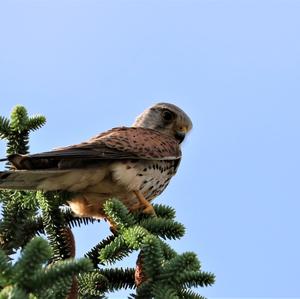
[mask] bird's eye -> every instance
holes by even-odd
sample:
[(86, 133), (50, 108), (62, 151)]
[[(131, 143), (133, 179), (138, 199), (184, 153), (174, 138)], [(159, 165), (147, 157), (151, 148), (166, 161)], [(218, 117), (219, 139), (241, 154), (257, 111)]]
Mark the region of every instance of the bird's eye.
[(174, 113), (168, 110), (164, 110), (162, 114), (163, 119), (168, 122), (172, 121), (174, 118)]

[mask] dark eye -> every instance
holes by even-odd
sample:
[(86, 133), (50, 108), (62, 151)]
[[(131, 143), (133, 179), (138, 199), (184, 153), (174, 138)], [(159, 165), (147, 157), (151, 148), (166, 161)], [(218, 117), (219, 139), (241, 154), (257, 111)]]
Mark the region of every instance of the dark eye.
[(163, 119), (168, 122), (172, 121), (174, 118), (174, 113), (168, 110), (164, 110), (162, 114)]

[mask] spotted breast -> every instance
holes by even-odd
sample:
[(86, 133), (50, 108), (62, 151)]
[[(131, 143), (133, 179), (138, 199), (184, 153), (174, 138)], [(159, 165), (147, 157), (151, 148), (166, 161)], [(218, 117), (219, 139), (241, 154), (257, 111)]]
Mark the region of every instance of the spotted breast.
[(142, 160), (144, 161), (136, 160), (131, 160), (121, 163), (122, 162), (117, 162), (112, 165), (113, 179), (120, 184), (124, 186), (129, 190), (139, 190), (144, 196), (148, 201), (150, 201), (162, 193), (169, 183), (172, 177), (175, 175), (180, 162), (180, 159), (176, 160), (162, 160), (152, 161)]

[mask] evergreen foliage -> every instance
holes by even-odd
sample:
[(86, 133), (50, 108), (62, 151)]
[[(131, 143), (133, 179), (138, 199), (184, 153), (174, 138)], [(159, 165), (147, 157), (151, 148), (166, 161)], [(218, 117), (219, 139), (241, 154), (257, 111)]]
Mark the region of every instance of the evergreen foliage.
[[(75, 298), (93, 299), (107, 298), (107, 293), (129, 288), (134, 291), (129, 298), (180, 299), (204, 299), (190, 288), (208, 286), (214, 284), (214, 275), (201, 270), (200, 263), (195, 254), (190, 251), (179, 255), (167, 244), (166, 240), (181, 238), (185, 232), (184, 226), (175, 220), (175, 211), (170, 207), (162, 205), (154, 205), (156, 217), (151, 216), (141, 213), (131, 213), (118, 199), (110, 199), (105, 203), (104, 208), (105, 215), (111, 226), (112, 233), (85, 254), (85, 258), (75, 259), (75, 242), (72, 232), (72, 228), (98, 221), (91, 218), (81, 218), (74, 216), (66, 204), (72, 194), (63, 191), (49, 192), (0, 190), (0, 201), (2, 208), (2, 216), (0, 222), (0, 299), (4, 299)], [(29, 133), (38, 129), (45, 124), (46, 120), (44, 116), (37, 116), (29, 117), (25, 108), (17, 105), (12, 111), (10, 119), (0, 116), (0, 139), (7, 140), (7, 154), (27, 154), (29, 150)], [(134, 250), (139, 252), (137, 263), (133, 268), (117, 268), (114, 264), (131, 254)], [(13, 262), (13, 254), (21, 248), (21, 255), (17, 261)], [(6, 167), (10, 168), (9, 162)]]
[(46, 122), (46, 117), (39, 115), (28, 117), (27, 111), (24, 106), (17, 105), (12, 111), (10, 120), (5, 117), (1, 116), (0, 119), (0, 138), (8, 140), (7, 149), (7, 153), (8, 155), (17, 153), (22, 154), (28, 153), (29, 149), (29, 135), (30, 131), (36, 130), (43, 126)]
[(47, 241), (39, 237), (35, 237), (26, 244), (18, 261), (13, 265), (12, 263), (6, 255), (4, 251), (0, 250), (0, 269), (1, 273), (0, 282), (1, 289), (0, 296), (1, 299), (24, 299), (28, 298), (33, 299), (42, 298), (49, 299), (64, 298), (68, 293), (68, 288), (70, 287), (74, 275), (92, 271), (92, 264), (88, 259), (68, 260), (60, 261), (52, 265), (45, 266), (46, 264), (51, 257), (52, 251)]

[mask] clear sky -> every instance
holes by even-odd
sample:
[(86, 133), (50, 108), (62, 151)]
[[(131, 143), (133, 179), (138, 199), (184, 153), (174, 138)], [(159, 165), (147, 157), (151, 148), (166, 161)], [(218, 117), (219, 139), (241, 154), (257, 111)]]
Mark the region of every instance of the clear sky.
[[(155, 102), (166, 101), (176, 104), (186, 111), (193, 120), (194, 128), (183, 147), (183, 160), (177, 175), (164, 193), (155, 202), (171, 205), (177, 210), (177, 219), (187, 227), (186, 237), (171, 244), (179, 251), (196, 251), (205, 271), (215, 272), (217, 279), (215, 286), (199, 290), (201, 294), (210, 297), (300, 297), (300, 242), (299, 238), (300, 216), (300, 157), (300, 1), (234, 0), (189, 1), (149, 0), (124, 1), (61, 0), (11, 1), (0, 1), (0, 115), (8, 115), (15, 104), (24, 104), (31, 114), (41, 113), (47, 116), (48, 124), (31, 138), (31, 152), (38, 152), (59, 146), (77, 143), (111, 127), (131, 124), (136, 115)], [(108, 233), (105, 223), (76, 231), (79, 257)], [(5, 152), (4, 143), (0, 143), (1, 157)], [(124, 264), (132, 266), (135, 259), (130, 259)]]

